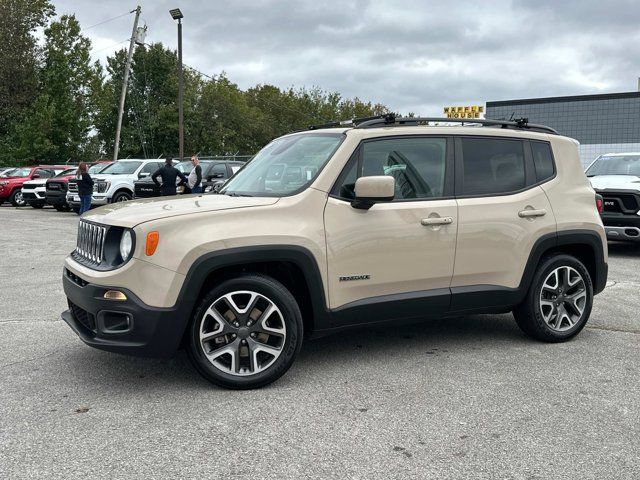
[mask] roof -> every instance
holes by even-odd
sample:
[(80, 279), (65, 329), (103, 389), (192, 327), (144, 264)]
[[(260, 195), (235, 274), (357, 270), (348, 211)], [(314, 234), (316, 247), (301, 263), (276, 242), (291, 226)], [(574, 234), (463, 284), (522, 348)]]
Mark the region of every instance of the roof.
[(486, 102), (486, 108), (493, 107), (518, 105), (533, 104), (541, 104), (565, 102), (575, 102), (600, 100), (606, 100), (630, 98), (640, 98), (640, 91), (635, 91), (633, 92), (626, 92), (602, 94), (579, 95), (571, 96), (545, 97), (537, 98), (521, 99), (494, 101), (490, 101)]

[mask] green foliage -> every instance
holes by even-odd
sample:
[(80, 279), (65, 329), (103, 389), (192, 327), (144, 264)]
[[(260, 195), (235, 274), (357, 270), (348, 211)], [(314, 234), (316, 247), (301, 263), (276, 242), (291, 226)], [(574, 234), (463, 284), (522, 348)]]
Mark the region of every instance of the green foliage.
[(41, 53), (36, 41), (35, 32), (37, 28), (45, 26), (54, 12), (54, 8), (48, 0), (0, 0), (0, 64), (0, 139), (7, 134), (13, 121), (21, 116), (28, 107), (33, 103), (38, 87), (38, 72), (41, 62)]
[[(13, 19), (0, 18), (0, 164), (14, 163), (79, 161), (112, 156), (118, 111), (127, 52), (123, 49), (108, 57), (106, 66), (90, 62), (90, 41), (84, 37), (74, 16), (65, 15), (48, 24), (54, 9), (47, 0), (0, 0), (0, 7), (11, 10)], [(381, 114), (390, 111), (384, 105), (353, 99), (343, 99), (339, 93), (323, 91), (319, 88), (282, 89), (262, 83), (244, 92), (223, 73), (216, 78), (206, 77), (184, 66), (184, 103), (185, 155), (199, 153), (208, 155), (253, 154), (275, 137), (318, 123)], [(133, 56), (120, 138), (120, 157), (155, 157), (178, 154), (178, 81), (176, 52), (156, 43), (151, 45), (137, 46)], [(45, 26), (45, 47), (38, 49), (33, 35), (35, 28)], [(17, 27), (12, 21), (20, 17)]]

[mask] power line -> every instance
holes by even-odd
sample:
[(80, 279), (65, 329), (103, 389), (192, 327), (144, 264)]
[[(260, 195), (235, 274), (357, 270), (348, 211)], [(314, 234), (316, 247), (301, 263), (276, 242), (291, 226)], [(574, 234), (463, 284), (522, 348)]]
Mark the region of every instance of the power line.
[(83, 32), (87, 30), (95, 27), (109, 22), (114, 20), (131, 14), (135, 12), (135, 10), (128, 12), (108, 19), (89, 26), (81, 30), (81, 32)]
[(91, 53), (95, 53), (112, 48), (126, 42), (130, 41), (130, 37), (119, 42), (113, 44), (106, 47), (101, 48), (96, 50), (97, 49), (93, 49), (92, 48)]

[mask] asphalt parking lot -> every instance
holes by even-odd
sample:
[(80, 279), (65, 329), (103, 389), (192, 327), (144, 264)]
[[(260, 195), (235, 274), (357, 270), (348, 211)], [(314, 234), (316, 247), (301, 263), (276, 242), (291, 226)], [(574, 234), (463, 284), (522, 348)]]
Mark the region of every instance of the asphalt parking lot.
[(106, 353), (86, 347), (59, 318), (66, 305), (60, 282), (63, 258), (73, 249), (78, 217), (71, 213), (2, 206), (0, 218), (0, 478), (138, 478), (145, 476), (156, 478), (417, 478), (590, 479), (639, 478), (640, 462), (640, 245), (610, 245), (610, 283), (596, 301), (589, 325), (573, 342), (555, 345), (532, 342), (520, 333), (510, 315), (472, 316), (390, 329), (365, 330), (307, 343), (291, 370), (279, 382), (261, 390), (240, 392), (218, 389), (197, 376), (183, 353), (170, 360), (138, 359)]

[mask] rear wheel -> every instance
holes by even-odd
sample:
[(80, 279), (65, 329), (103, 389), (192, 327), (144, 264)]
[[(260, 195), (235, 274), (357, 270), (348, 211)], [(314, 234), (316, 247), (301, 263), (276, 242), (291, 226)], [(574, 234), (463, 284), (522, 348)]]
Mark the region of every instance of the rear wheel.
[(9, 200), (14, 207), (22, 207), (26, 205), (23, 195), (21, 190), (15, 190), (11, 195)]
[(593, 286), (588, 270), (576, 257), (561, 254), (543, 259), (535, 274), (527, 296), (522, 304), (514, 310), (514, 316), (519, 327), (528, 335), (538, 340), (550, 342), (560, 342), (569, 340), (580, 332), (584, 328), (591, 312), (593, 300)]
[(285, 373), (292, 364), (301, 347), (303, 335), (303, 325), (300, 310), (293, 296), (284, 286), (270, 277), (258, 274), (247, 274), (223, 282), (214, 288), (204, 297), (191, 322), (189, 333), (189, 356), (195, 367), (205, 378), (213, 383), (227, 388), (240, 389), (258, 388), (273, 382)]

